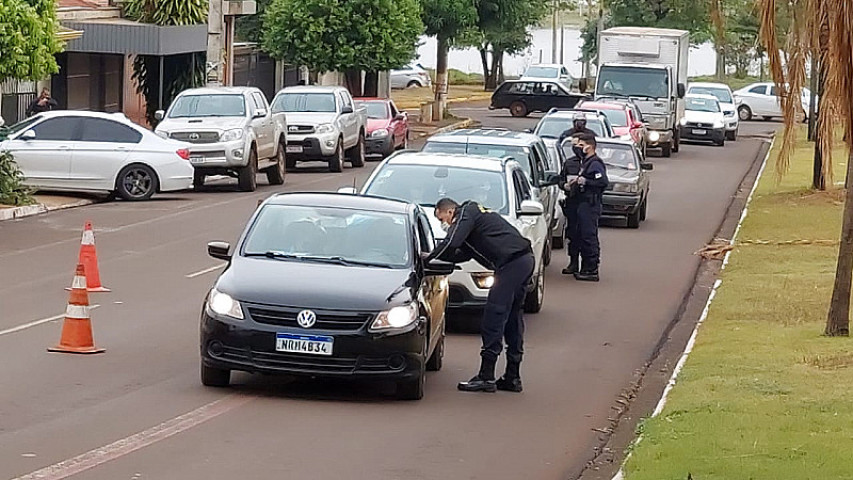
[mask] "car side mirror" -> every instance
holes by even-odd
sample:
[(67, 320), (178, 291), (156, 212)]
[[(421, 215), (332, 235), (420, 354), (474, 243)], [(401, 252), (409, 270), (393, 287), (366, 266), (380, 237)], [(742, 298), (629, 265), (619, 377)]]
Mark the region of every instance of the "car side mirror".
[(267, 113), (266, 109), (258, 109), (257, 111), (256, 109), (254, 116), (252, 117), (256, 119), (258, 118), (262, 118), (266, 116), (268, 114)]
[(341, 114), (350, 114), (354, 113), (354, 109), (352, 107), (348, 106), (344, 106), (341, 110)]
[(538, 216), (544, 214), (544, 206), (540, 202), (532, 200), (524, 200), (521, 204), (519, 209), (516, 215), (523, 216)]
[(654, 165), (651, 163), (646, 162), (642, 162), (640, 165), (641, 170), (645, 170), (648, 171), (654, 170)]
[(686, 88), (684, 84), (682, 83), (678, 83), (677, 86), (677, 94), (679, 99), (685, 98), (684, 97), (686, 93)]
[(154, 116), (157, 121), (161, 121), (164, 119), (165, 115), (165, 114), (164, 110), (157, 110), (154, 115)]
[(226, 242), (215, 241), (213, 242), (209, 242), (207, 246), (208, 250), (208, 255), (214, 258), (227, 261), (231, 260), (230, 248), (230, 244)]
[(346, 187), (338, 188), (337, 193), (342, 194), (349, 194), (354, 195), (358, 193), (356, 188), (350, 186)]
[(398, 113), (395, 117), (395, 119), (401, 121), (406, 119), (407, 117), (407, 115), (406, 114), (401, 112), (402, 113)]
[(36, 139), (36, 134), (34, 130), (30, 129), (21, 134), (19, 138), (25, 141), (34, 140)]
[(540, 184), (544, 187), (558, 185), (561, 179), (558, 173), (552, 172), (546, 172), (546, 180)]
[(424, 263), (424, 272), (426, 276), (444, 276), (452, 274), (457, 266), (453, 263), (435, 259), (433, 259)]

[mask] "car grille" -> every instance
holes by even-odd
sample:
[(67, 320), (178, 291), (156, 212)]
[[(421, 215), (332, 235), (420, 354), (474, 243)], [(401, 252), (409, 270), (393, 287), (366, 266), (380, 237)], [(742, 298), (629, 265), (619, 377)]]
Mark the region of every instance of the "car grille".
[[(356, 312), (313, 310), (317, 317), (316, 323), (311, 329), (355, 331), (360, 329), (375, 316), (370, 313)], [(274, 307), (248, 306), (249, 315), (254, 321), (263, 324), (302, 328), (295, 319), (297, 315), (304, 308), (288, 307)]]
[(708, 123), (691, 122), (687, 122), (686, 125), (687, 127), (698, 128), (710, 129), (713, 128), (713, 125)]
[(301, 134), (314, 133), (315, 129), (314, 126), (306, 125), (288, 125), (288, 133)]
[(354, 357), (326, 357), (296, 354), (261, 352), (245, 348), (238, 348), (230, 346), (222, 346), (222, 351), (212, 356), (225, 360), (252, 365), (262, 368), (280, 369), (290, 371), (312, 373), (327, 373), (348, 374), (356, 372), (365, 373), (391, 373), (405, 370), (405, 360), (391, 367), (391, 357), (376, 357), (361, 355)]
[(175, 132), (171, 134), (171, 138), (177, 140), (198, 144), (210, 143), (214, 143), (219, 141), (220, 136), (218, 132)]

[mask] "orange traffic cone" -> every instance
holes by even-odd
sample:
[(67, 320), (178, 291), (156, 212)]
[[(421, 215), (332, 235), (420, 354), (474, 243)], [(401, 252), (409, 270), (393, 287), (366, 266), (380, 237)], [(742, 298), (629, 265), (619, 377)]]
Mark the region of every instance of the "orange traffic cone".
[(51, 352), (89, 354), (100, 353), (106, 350), (94, 347), (91, 321), (89, 311), (89, 303), (86, 282), (85, 268), (83, 264), (77, 264), (75, 275), (73, 280), (59, 345), (47, 349)]
[[(100, 278), (95, 243), (93, 227), (91, 222), (87, 221), (85, 224), (81, 242), (81, 246), (78, 259), (78, 263), (83, 264), (86, 272), (86, 289), (90, 292), (110, 292), (110, 289), (102, 286)], [(71, 290), (69, 287), (65, 290)]]

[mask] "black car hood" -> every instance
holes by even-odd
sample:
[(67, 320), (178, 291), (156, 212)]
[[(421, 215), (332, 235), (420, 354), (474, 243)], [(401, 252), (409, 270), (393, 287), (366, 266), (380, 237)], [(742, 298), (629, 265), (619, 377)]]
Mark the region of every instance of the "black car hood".
[(408, 289), (402, 291), (389, 303), (385, 299), (406, 282), (410, 274), (410, 269), (391, 269), (333, 265), (311, 262), (257, 258), (235, 257), (232, 263), (217, 281), (216, 288), (220, 291), (228, 294), (238, 301), (271, 305), (324, 309), (380, 311), (401, 303), (409, 298)]

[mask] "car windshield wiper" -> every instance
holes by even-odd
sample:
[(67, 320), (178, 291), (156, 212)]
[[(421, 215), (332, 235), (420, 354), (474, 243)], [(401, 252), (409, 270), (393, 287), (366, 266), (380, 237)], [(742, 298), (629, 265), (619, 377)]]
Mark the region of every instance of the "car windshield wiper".
[(349, 259), (339, 256), (325, 256), (303, 255), (290, 254), (278, 251), (268, 251), (263, 253), (254, 252), (244, 254), (248, 257), (265, 257), (275, 259), (281, 259), (305, 261), (309, 262), (328, 263), (347, 266), (364, 266), (382, 268), (394, 268), (390, 265)]

